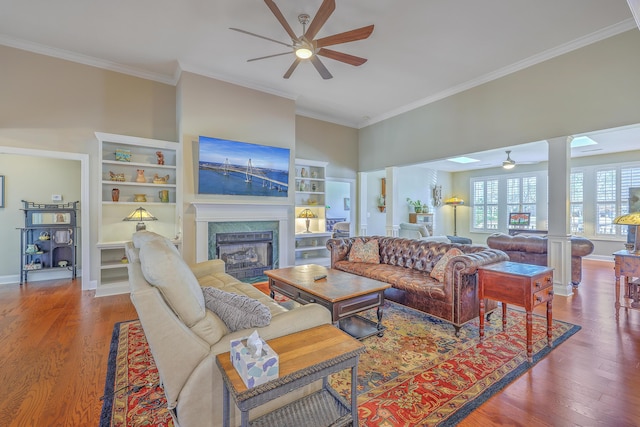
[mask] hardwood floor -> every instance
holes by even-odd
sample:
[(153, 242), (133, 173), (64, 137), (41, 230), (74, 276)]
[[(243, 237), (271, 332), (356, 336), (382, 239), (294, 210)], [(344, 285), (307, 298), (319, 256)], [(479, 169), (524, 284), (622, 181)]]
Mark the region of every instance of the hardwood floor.
[[(127, 295), (94, 298), (92, 291), (82, 291), (79, 281), (31, 282), (21, 287), (17, 285), (0, 285), (0, 426), (98, 426), (109, 345), (114, 323), (138, 317)], [(584, 260), (583, 284), (572, 297), (555, 297), (553, 308), (554, 318), (582, 325), (581, 330), (521, 377), (481, 406), (462, 422), (460, 426), (640, 426), (640, 310), (621, 310), (618, 323), (614, 317), (613, 263)], [(544, 306), (535, 309), (542, 314)]]
[(17, 284), (0, 286), (0, 426), (98, 426), (99, 422), (109, 348), (113, 327), (116, 322), (138, 318), (128, 295), (95, 298), (93, 291), (81, 291), (81, 280), (29, 282), (21, 287)]

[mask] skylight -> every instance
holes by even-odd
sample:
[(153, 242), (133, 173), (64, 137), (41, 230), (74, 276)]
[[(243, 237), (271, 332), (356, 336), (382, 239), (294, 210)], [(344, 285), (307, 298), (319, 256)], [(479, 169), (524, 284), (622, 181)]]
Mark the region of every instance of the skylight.
[(571, 142), (571, 148), (584, 147), (584, 146), (595, 145), (598, 143), (587, 136), (577, 136), (579, 137), (574, 137)]
[(461, 156), (463, 157), (458, 157), (446, 159), (449, 161), (457, 163), (464, 164), (476, 162), (477, 162), (480, 160), (467, 157)]

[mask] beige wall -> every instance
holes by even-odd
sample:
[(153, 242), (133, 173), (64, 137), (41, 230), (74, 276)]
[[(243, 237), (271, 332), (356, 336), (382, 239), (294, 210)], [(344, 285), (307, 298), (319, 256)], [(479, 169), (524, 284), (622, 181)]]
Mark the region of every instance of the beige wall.
[(327, 176), (333, 178), (356, 179), (358, 167), (358, 133), (357, 129), (296, 115), (295, 125), (296, 145), (296, 157), (301, 158), (329, 162), (327, 169)]
[[(16, 49), (0, 46), (0, 134), (0, 146), (51, 151), (89, 154), (90, 172), (98, 169), (97, 142), (94, 132), (98, 131), (161, 139), (176, 140), (177, 136), (175, 109), (175, 87), (168, 85)], [(91, 234), (91, 279), (96, 280), (98, 269), (96, 244), (97, 234), (97, 215), (91, 215), (90, 225), (83, 225), (83, 231)], [(49, 180), (55, 177), (56, 187), (72, 188), (79, 184), (79, 174), (69, 179), (62, 170), (61, 177), (49, 172)], [(87, 208), (96, 213), (99, 192), (93, 190)], [(5, 211), (16, 211), (22, 206), (12, 203), (6, 206)], [(92, 190), (98, 187), (97, 178), (93, 176), (89, 185)], [(1, 221), (0, 228), (7, 228)], [(12, 255), (15, 262), (20, 260)]]
[(184, 181), (183, 256), (187, 262), (195, 262), (195, 212), (190, 202), (196, 201), (230, 203), (237, 201), (244, 203), (254, 202), (259, 203), (289, 204), (293, 215), (294, 196), (290, 190), (288, 198), (239, 196), (203, 195), (196, 194), (195, 178), (197, 173), (197, 142), (200, 135), (291, 149), (291, 171), (295, 154), (295, 102), (291, 100), (216, 80), (185, 72), (181, 77), (178, 86), (178, 109), (180, 137), (183, 144), (184, 170)]
[(420, 162), (578, 133), (640, 123), (640, 54), (640, 31), (636, 29), (585, 47), (439, 101), (361, 129), (359, 135), (360, 171), (378, 170), (384, 167), (414, 164)]

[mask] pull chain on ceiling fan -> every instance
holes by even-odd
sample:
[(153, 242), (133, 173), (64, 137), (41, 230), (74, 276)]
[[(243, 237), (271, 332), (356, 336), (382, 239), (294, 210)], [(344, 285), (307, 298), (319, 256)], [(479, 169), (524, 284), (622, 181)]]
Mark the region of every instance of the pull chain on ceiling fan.
[(301, 36), (296, 35), (273, 0), (263, 0), (292, 40), (290, 44), (237, 28), (229, 28), (232, 30), (287, 46), (293, 50), (286, 52), (249, 59), (250, 62), (294, 53), (295, 57), (294, 61), (283, 77), (288, 79), (301, 61), (309, 59), (323, 79), (329, 79), (333, 77), (321, 61), (319, 56), (339, 61), (355, 66), (363, 65), (367, 59), (329, 49), (325, 47), (368, 38), (373, 31), (374, 25), (367, 26), (337, 34), (318, 39), (314, 39), (335, 9), (335, 0), (324, 0), (312, 21), (307, 28), (310, 18), (309, 14), (300, 14), (297, 19), (304, 29)]

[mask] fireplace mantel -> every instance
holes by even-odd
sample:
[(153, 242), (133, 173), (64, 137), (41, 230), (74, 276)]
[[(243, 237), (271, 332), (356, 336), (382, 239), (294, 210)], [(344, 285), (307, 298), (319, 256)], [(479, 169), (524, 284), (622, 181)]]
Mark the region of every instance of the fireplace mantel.
[(195, 209), (196, 235), (196, 261), (200, 262), (208, 260), (208, 246), (209, 242), (208, 227), (209, 222), (278, 221), (279, 258), (281, 267), (289, 265), (289, 242), (293, 240), (293, 226), (289, 223), (293, 217), (293, 205), (285, 204), (230, 203), (206, 202), (191, 202)]

